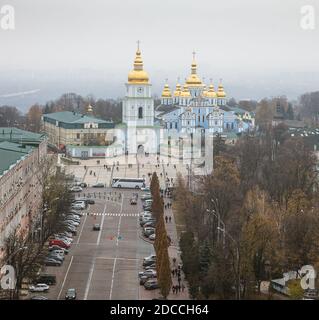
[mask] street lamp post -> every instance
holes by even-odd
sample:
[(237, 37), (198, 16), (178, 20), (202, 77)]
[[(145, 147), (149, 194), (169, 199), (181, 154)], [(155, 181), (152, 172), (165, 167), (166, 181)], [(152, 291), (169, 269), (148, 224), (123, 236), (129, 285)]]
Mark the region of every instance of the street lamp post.
[[(223, 228), (222, 230), (226, 230), (226, 228), (225, 223), (221, 220), (220, 215), (219, 213), (214, 210), (211, 211), (208, 209), (205, 210), (216, 217), (218, 222), (217, 223), (218, 225), (217, 230), (218, 232), (217, 237), (217, 241), (221, 240), (220, 239), (220, 235), (221, 227), (220, 227), (222, 224)], [(225, 247), (225, 233), (223, 233), (223, 247)]]
[(237, 269), (237, 280), (236, 278), (237, 286), (237, 299), (240, 300), (241, 296), (241, 290), (240, 285), (241, 287), (240, 280), (240, 254), (239, 245), (238, 243), (226, 230), (219, 227), (218, 228), (219, 230), (225, 234), (223, 235), (227, 235), (231, 241), (235, 244), (236, 251)]
[[(220, 216), (219, 207), (218, 199), (216, 199), (218, 198), (214, 199), (212, 197), (211, 202), (214, 204), (215, 210), (212, 211), (217, 215), (218, 221), (218, 228), (220, 228), (222, 223), (223, 226), (223, 229), (226, 230), (225, 223), (221, 220)], [(223, 244), (225, 247), (225, 233), (223, 236)], [(220, 230), (218, 229), (218, 241), (220, 237), (219, 238), (220, 233), (219, 232)]]

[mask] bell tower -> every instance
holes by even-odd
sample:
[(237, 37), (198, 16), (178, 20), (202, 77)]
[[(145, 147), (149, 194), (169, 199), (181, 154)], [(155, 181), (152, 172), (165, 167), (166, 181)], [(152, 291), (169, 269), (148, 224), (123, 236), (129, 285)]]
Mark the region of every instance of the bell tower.
[(137, 48), (134, 63), (134, 69), (128, 73), (128, 82), (125, 84), (126, 88), (126, 92), (125, 96), (123, 100), (123, 110), (122, 121), (129, 126), (153, 126), (154, 122), (154, 100), (152, 99), (151, 90), (152, 85), (149, 81), (149, 77), (147, 73), (143, 68), (143, 62), (140, 49), (140, 43), (138, 40), (137, 44)]

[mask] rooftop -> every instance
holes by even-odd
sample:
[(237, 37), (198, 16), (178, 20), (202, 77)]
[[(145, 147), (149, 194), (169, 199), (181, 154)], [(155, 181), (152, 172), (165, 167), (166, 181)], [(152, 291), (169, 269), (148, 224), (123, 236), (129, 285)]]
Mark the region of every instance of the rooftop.
[(18, 128), (12, 127), (0, 127), (0, 142), (7, 141), (14, 143), (17, 143), (27, 145), (37, 145), (44, 139), (45, 135), (43, 134), (35, 133), (28, 131), (22, 130)]
[(44, 114), (43, 117), (61, 122), (66, 123), (73, 123), (71, 124), (80, 123), (86, 123), (90, 122), (99, 123), (113, 123), (113, 121), (109, 120), (104, 120), (87, 115), (69, 111), (63, 111), (61, 112), (57, 112), (48, 114)]
[(11, 166), (15, 164), (21, 160), (27, 155), (35, 148), (32, 147), (27, 145), (23, 145), (6, 141), (2, 141), (4, 142), (0, 142), (0, 155), (1, 153), (0, 162), (0, 176), (2, 176), (5, 171), (9, 170)]

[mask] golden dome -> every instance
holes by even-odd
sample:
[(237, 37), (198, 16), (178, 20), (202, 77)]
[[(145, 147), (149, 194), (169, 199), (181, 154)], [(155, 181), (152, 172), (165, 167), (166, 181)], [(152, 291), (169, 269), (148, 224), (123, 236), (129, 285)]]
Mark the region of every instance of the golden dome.
[(189, 85), (185, 84), (182, 91), (180, 95), (182, 97), (191, 97), (190, 90), (189, 92), (188, 86)]
[(162, 95), (163, 98), (171, 98), (172, 96), (171, 91), (168, 84), (166, 83), (163, 90)]
[(225, 98), (226, 96), (226, 92), (225, 94), (224, 88), (221, 82), (220, 83), (218, 87), (217, 96), (217, 97), (221, 98)]
[(191, 75), (187, 78), (186, 83), (187, 85), (194, 86), (202, 86), (202, 82), (198, 76), (197, 73), (197, 64), (195, 60), (195, 53), (193, 53), (193, 61), (191, 67)]
[(139, 47), (138, 47), (136, 52), (136, 56), (134, 62), (134, 70), (130, 71), (128, 75), (128, 82), (130, 83), (139, 84), (143, 84), (148, 83), (149, 79), (148, 73), (143, 70), (143, 61), (141, 55), (141, 53)]
[(92, 113), (93, 112), (93, 108), (90, 103), (87, 107), (87, 113)]
[(214, 87), (212, 83), (209, 87), (209, 91), (208, 89), (206, 96), (208, 98), (215, 98), (217, 95), (214, 89)]
[(174, 96), (180, 96), (182, 91), (181, 90), (181, 85), (178, 83), (177, 82), (176, 89), (174, 92)]

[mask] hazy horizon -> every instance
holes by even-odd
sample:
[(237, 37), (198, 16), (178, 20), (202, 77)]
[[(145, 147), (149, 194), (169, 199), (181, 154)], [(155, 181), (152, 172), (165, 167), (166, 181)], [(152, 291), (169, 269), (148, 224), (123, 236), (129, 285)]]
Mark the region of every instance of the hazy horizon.
[[(153, 0), (119, 1), (79, 0), (75, 3), (70, 0), (57, 0), (53, 1), (29, 0), (21, 3), (17, 0), (9, 0), (4, 3), (14, 6), (16, 28), (12, 31), (0, 30), (0, 105), (15, 105), (23, 111), (35, 102), (41, 103), (58, 98), (63, 93), (74, 92), (84, 96), (91, 94), (97, 98), (122, 98), (128, 73), (132, 68), (136, 47), (136, 41), (140, 39), (145, 71), (149, 73), (154, 95), (160, 95), (167, 77), (172, 90), (179, 76), (182, 82), (189, 74), (193, 51), (195, 49), (199, 75), (208, 83), (212, 77), (216, 86), (222, 77), (227, 95), (236, 99), (254, 99), (282, 95), (295, 100), (301, 93), (319, 90), (318, 28), (306, 31), (300, 28), (300, 6), (312, 4), (316, 8), (316, 19), (319, 15), (319, 5), (315, 0), (293, 0), (283, 4), (273, 0), (242, 0), (226, 0), (222, 2), (213, 0), (182, 0), (166, 1)], [(26, 94), (13, 96), (17, 93)]]

